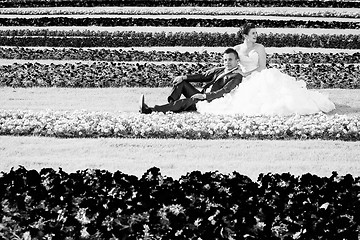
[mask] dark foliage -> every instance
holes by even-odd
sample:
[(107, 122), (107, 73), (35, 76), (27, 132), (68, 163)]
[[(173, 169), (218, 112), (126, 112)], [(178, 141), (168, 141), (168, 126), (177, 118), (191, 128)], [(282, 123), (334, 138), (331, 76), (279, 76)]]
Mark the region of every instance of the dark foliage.
[[(171, 86), (175, 76), (201, 73), (213, 67), (221, 65), (212, 63), (177, 63), (165, 64), (145, 63), (139, 64), (112, 62), (95, 62), (91, 63), (82, 63), (48, 64), (32, 63), (5, 65), (0, 66), (0, 86), (21, 87), (166, 87)], [(311, 64), (307, 65), (299, 64), (292, 65), (287, 63), (286, 65), (281, 66), (282, 71), (300, 80), (304, 80), (309, 88), (360, 88), (360, 65), (329, 64)]]
[[(33, 46), (64, 47), (113, 47), (174, 46), (193, 46), (222, 47), (234, 46), (242, 42), (242, 38), (239, 34), (195, 32), (179, 32), (171, 33), (161, 32), (153, 33), (126, 31), (127, 32), (114, 32), (114, 33), (94, 31), (61, 31), (39, 30), (32, 31), (30, 30), (6, 30), (0, 32), (0, 46), (16, 46), (20, 47)], [(299, 47), (322, 48), (360, 49), (360, 35), (353, 34), (343, 35), (333, 35), (327, 34), (321, 35), (311, 34), (313, 35), (299, 34), (271, 34), (259, 34), (258, 41), (267, 47)]]
[[(59, 49), (55, 48), (37, 49), (18, 47), (14, 48), (12, 47), (8, 48), (0, 47), (0, 58), (5, 59), (13, 59), (36, 60), (44, 59), (61, 60), (103, 61), (107, 61), (142, 62), (142, 61), (149, 62), (192, 62), (196, 63), (200, 62), (217, 63), (222, 60), (222, 52), (190, 52), (168, 51), (146, 51), (136, 50), (114, 49), (95, 49), (73, 48), (65, 48)], [(356, 64), (360, 63), (360, 51), (352, 54), (344, 53), (307, 53), (299, 52), (297, 53), (268, 54), (267, 61), (271, 64), (304, 64), (317, 63), (335, 64), (339, 63), (348, 64)]]
[(268, 28), (310, 28), (345, 29), (356, 29), (360, 28), (360, 23), (351, 21), (347, 22), (328, 21), (294, 20), (282, 20), (260, 19), (218, 19), (214, 18), (212, 19), (190, 18), (173, 18), (169, 19), (159, 18), (117, 18), (105, 17), (107, 18), (91, 16), (93, 17), (80, 18), (62, 17), (52, 17), (28, 18), (0, 18), (0, 26), (81, 26), (148, 26), (163, 27), (167, 26), (196, 27), (241, 27), (246, 23), (254, 23), (257, 27)]
[(113, 173), (103, 170), (84, 170), (71, 173), (45, 168), (39, 172), (20, 167), (0, 176), (1, 223), (0, 236), (6, 239), (16, 236), (21, 238), (27, 235), (34, 239), (182, 239), (341, 239), (356, 240), (359, 234), (360, 212), (360, 178), (349, 175), (339, 177), (335, 171), (329, 178), (308, 174), (296, 177), (288, 173), (280, 174), (260, 174), (257, 182), (236, 172), (227, 175), (216, 172), (202, 172), (196, 171), (188, 173), (177, 180), (162, 176), (159, 169), (155, 167), (151, 168), (140, 178), (125, 174), (119, 171)]

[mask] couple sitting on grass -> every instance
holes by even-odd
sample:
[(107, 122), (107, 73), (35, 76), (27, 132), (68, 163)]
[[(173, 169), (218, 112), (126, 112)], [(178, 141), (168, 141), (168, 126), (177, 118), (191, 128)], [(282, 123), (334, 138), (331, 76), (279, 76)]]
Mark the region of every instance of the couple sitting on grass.
[[(173, 81), (174, 85), (168, 99), (168, 103), (163, 105), (156, 105), (153, 107), (148, 107), (145, 103), (144, 94), (140, 99), (140, 112), (147, 114), (154, 112), (169, 112), (197, 111), (201, 113), (228, 114), (237, 114), (250, 116), (263, 115), (286, 115), (299, 114), (303, 115), (321, 112), (329, 112), (335, 109), (334, 103), (329, 100), (328, 97), (318, 92), (307, 90), (305, 81), (298, 81), (294, 78), (281, 72), (275, 68), (266, 69), (266, 53), (263, 45), (256, 43), (257, 33), (255, 26), (252, 24), (246, 24), (242, 31), (244, 39), (243, 43), (232, 48), (226, 49), (223, 54), (223, 67), (219, 67), (211, 69), (202, 74), (189, 75), (176, 77)], [(200, 91), (189, 82), (205, 82), (204, 87)], [(181, 98), (182, 94), (186, 98)]]

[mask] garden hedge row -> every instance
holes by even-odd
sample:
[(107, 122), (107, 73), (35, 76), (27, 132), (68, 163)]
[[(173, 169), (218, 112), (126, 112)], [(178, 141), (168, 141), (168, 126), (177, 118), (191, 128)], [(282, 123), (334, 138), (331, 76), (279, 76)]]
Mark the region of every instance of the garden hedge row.
[[(166, 51), (149, 51), (135, 50), (113, 49), (104, 49), (64, 48), (50, 48), (38, 49), (18, 47), (7, 47), (9, 48), (0, 47), (0, 59), (13, 59), (36, 60), (44, 59), (63, 60), (101, 61), (140, 61), (155, 62), (159, 61), (176, 62), (207, 62), (218, 63), (222, 61), (222, 52), (198, 52), (200, 51), (192, 52)], [(305, 53), (301, 52), (293, 53), (276, 53), (267, 55), (267, 61), (271, 64), (300, 64), (319, 63), (330, 64), (334, 63), (353, 64), (360, 64), (360, 51), (352, 54), (342, 52), (340, 53)]]
[[(0, 66), (0, 86), (21, 87), (167, 87), (172, 86), (172, 82), (175, 76), (187, 74), (194, 74), (206, 71), (212, 67), (219, 66), (219, 64), (209, 63), (161, 63), (157, 64), (153, 63), (140, 63), (100, 62), (84, 63), (48, 64), (30, 63), (20, 64), (4, 65)], [(307, 84), (307, 88), (345, 88), (347, 89), (360, 88), (360, 65), (327, 64), (293, 65), (288, 64), (284, 66), (282, 71), (300, 80), (304, 80)]]
[(113, 26), (147, 26), (164, 27), (165, 26), (180, 27), (241, 27), (246, 23), (252, 23), (261, 28), (314, 28), (337, 29), (360, 29), (360, 23), (351, 21), (347, 22), (328, 21), (296, 20), (282, 20), (260, 19), (218, 19), (184, 18), (186, 17), (178, 18), (172, 18), (168, 19), (160, 18), (133, 18), (131, 17), (127, 18), (105, 17), (107, 18), (91, 16), (93, 17), (80, 18), (64, 17), (51, 17), (29, 18), (0, 18), (0, 26)]
[(304, 0), (210, 0), (166, 0), (138, 0), (134, 1), (128, 0), (75, 0), (50, 0), (46, 1), (36, 0), (0, 0), (0, 6), (8, 8), (9, 7), (88, 7), (111, 6), (133, 6), (154, 7), (169, 6), (167, 7), (188, 6), (197, 6), (216, 7), (229, 6), (238, 7), (242, 6), (263, 7), (314, 7), (337, 8), (360, 8), (360, 3), (355, 0), (347, 0), (343, 1), (333, 0), (314, 0), (310, 1)]
[(321, 177), (307, 173), (297, 177), (288, 173), (278, 174), (260, 174), (256, 183), (247, 177), (236, 172), (227, 175), (217, 172), (204, 172), (194, 171), (182, 176), (177, 180), (162, 176), (159, 168), (154, 167), (146, 171), (141, 178), (117, 171), (112, 173), (106, 170), (90, 169), (69, 173), (62, 170), (56, 171), (50, 168), (44, 168), (39, 171), (20, 168), (2, 174), (0, 178), (1, 225), (0, 232), (1, 239), (99, 239), (124, 239), (128, 240), (143, 239), (156, 240), (205, 239), (210, 240), (231, 239), (248, 240), (252, 239), (267, 240), (310, 239), (338, 239), (357, 240), (360, 221), (360, 178), (350, 175), (340, 176), (334, 171), (330, 177)]
[[(0, 46), (16, 46), (20, 47), (33, 46), (64, 47), (130, 47), (173, 46), (200, 46), (217, 47), (222, 46), (226, 47), (230, 46), (234, 46), (242, 42), (241, 36), (237, 34), (196, 32), (182, 32), (170, 33), (162, 32), (156, 33), (136, 32), (130, 31), (110, 33), (106, 32), (86, 31), (51, 31), (47, 30), (37, 31), (32, 31), (0, 31)], [(297, 47), (320, 48), (360, 49), (360, 35), (354, 34), (345, 35), (327, 34), (320, 35), (314, 34), (310, 35), (302, 34), (259, 34), (258, 41), (267, 47)], [(19, 37), (19, 33), (24, 34)], [(35, 34), (43, 33), (39, 36)]]

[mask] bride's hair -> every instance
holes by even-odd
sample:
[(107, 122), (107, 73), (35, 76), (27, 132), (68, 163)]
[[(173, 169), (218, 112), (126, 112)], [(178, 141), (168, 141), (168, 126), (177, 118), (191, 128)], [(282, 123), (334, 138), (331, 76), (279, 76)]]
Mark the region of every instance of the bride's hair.
[(245, 24), (244, 24), (240, 31), (241, 35), (248, 35), (251, 29), (256, 28), (256, 25), (252, 23), (247, 23)]

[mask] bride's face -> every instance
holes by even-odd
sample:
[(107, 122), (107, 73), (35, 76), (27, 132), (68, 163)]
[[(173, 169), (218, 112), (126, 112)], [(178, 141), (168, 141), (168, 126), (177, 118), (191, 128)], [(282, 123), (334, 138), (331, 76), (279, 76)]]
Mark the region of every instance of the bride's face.
[(248, 41), (254, 43), (256, 42), (258, 35), (256, 28), (252, 28), (247, 35), (244, 35), (246, 41)]

